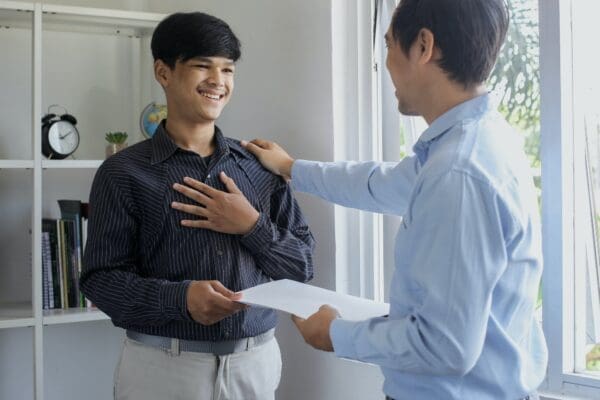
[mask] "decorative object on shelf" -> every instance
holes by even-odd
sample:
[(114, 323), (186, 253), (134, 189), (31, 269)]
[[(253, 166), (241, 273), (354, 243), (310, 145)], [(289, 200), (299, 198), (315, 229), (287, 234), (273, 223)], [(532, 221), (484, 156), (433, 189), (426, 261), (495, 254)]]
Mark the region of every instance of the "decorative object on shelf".
[[(57, 104), (49, 105), (47, 114), (42, 117), (42, 151), (43, 155), (50, 159), (63, 159), (74, 153), (79, 146), (80, 138), (79, 132), (75, 126), (77, 122), (76, 118), (69, 114), (66, 108)], [(49, 112), (54, 107), (58, 107), (63, 109), (64, 113), (59, 115)]]
[(108, 132), (105, 136), (106, 141), (109, 143), (106, 148), (106, 158), (107, 158), (121, 150), (127, 147), (127, 143), (126, 142), (128, 135), (126, 132)]
[(153, 136), (159, 124), (162, 120), (167, 118), (167, 106), (163, 104), (159, 104), (152, 102), (145, 107), (141, 113), (140, 118), (140, 128), (145, 137), (150, 138)]

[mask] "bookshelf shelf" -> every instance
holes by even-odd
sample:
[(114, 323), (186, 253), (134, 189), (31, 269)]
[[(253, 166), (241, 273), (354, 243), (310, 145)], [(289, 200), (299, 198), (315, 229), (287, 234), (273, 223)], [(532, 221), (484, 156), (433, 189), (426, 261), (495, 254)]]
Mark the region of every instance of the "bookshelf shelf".
[(32, 305), (29, 303), (13, 303), (9, 304), (0, 304), (0, 329), (26, 327), (31, 327), (35, 325), (35, 321), (33, 315)]
[(33, 169), (34, 167), (34, 161), (32, 160), (0, 160), (0, 169)]
[(95, 169), (99, 167), (103, 162), (103, 160), (42, 160), (42, 168), (47, 169)]
[(90, 309), (78, 308), (72, 308), (68, 309), (62, 309), (44, 310), (43, 315), (43, 324), (48, 325), (63, 324), (84, 322), (93, 321), (108, 320), (109, 318), (106, 314), (99, 310), (94, 308)]

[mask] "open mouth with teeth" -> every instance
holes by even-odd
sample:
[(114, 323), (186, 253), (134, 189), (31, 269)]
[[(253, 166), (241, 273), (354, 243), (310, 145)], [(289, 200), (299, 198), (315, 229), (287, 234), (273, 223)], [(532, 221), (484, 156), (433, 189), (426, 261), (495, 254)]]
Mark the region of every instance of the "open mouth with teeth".
[(225, 94), (217, 94), (204, 91), (200, 90), (198, 90), (198, 93), (202, 96), (209, 99), (214, 101), (218, 101), (225, 97)]

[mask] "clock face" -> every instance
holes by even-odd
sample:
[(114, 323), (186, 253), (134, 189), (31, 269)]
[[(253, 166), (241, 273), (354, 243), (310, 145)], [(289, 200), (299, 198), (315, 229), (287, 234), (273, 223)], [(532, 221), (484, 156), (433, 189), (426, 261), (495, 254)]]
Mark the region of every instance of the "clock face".
[(51, 125), (48, 134), (49, 144), (53, 151), (59, 154), (68, 155), (75, 151), (79, 144), (79, 134), (74, 125), (66, 121), (57, 121)]

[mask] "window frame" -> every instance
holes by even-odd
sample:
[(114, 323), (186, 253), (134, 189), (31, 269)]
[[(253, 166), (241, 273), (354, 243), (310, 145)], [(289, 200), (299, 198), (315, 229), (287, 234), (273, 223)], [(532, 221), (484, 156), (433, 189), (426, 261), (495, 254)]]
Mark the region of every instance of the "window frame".
[(542, 289), (543, 293), (543, 326), (549, 350), (549, 358), (547, 374), (543, 389), (556, 393), (600, 397), (600, 378), (575, 372), (581, 360), (583, 348), (577, 335), (578, 330), (585, 329), (585, 313), (576, 312), (576, 303), (585, 304), (585, 267), (580, 248), (582, 241), (576, 241), (578, 222), (576, 212), (577, 204), (575, 195), (580, 186), (576, 171), (576, 160), (581, 159), (582, 139), (576, 134), (579, 125), (575, 111), (573, 51), (573, 0), (539, 0), (540, 40), (541, 133), (542, 197), (542, 227), (544, 268)]

